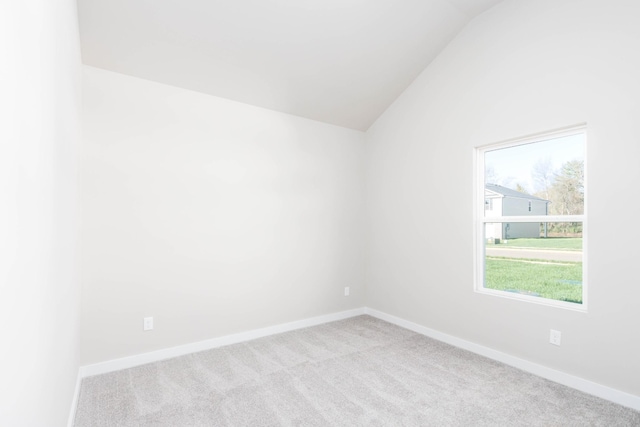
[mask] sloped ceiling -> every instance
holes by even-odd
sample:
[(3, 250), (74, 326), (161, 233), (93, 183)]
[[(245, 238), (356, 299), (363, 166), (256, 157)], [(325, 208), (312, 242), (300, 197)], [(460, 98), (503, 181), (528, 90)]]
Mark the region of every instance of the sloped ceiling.
[(78, 0), (83, 63), (88, 65), (234, 100), (353, 129), (366, 130), (469, 21), (502, 0), (84, 0)]

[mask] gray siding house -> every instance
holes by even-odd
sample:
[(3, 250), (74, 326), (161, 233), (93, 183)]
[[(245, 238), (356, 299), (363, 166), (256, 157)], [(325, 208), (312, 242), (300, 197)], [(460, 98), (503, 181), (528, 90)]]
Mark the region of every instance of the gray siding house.
[[(485, 184), (485, 218), (504, 216), (547, 215), (550, 201), (495, 184)], [(492, 239), (506, 240), (516, 238), (537, 238), (541, 236), (540, 225), (538, 221), (531, 223), (487, 223), (485, 226), (485, 238)]]

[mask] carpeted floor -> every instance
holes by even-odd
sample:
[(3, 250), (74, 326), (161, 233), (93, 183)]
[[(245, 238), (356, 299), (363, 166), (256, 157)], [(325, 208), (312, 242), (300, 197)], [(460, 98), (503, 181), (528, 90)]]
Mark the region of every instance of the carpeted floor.
[(640, 426), (640, 413), (557, 384), (368, 316), (354, 318), (264, 338), (84, 379), (81, 389), (75, 426), (330, 426)]

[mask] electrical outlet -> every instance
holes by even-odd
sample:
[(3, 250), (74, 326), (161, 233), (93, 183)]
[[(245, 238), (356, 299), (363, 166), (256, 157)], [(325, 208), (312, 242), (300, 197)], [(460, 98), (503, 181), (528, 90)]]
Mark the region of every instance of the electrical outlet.
[(349, 287), (345, 287), (344, 290), (344, 296), (349, 296), (350, 294), (350, 289)]
[(554, 345), (560, 346), (561, 344), (561, 332), (556, 330), (552, 330), (554, 329), (550, 330), (550, 338), (549, 342)]
[(144, 331), (153, 330), (153, 317), (145, 317), (143, 320), (143, 327)]

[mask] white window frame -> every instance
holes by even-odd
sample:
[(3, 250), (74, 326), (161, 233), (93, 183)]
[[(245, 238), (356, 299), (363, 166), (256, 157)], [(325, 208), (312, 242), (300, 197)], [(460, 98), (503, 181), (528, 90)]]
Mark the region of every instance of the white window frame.
[[(587, 252), (587, 238), (588, 234), (587, 217), (587, 194), (588, 190), (587, 175), (587, 124), (581, 124), (573, 126), (486, 145), (475, 147), (474, 152), (474, 244), (474, 290), (478, 293), (527, 302), (577, 311), (586, 312), (588, 307)], [(485, 169), (484, 158), (486, 152), (564, 137), (580, 134), (584, 135), (584, 215), (538, 215), (485, 217)], [(485, 224), (490, 223), (523, 223), (538, 222), (542, 223), (565, 222), (582, 222), (583, 245), (582, 250), (582, 304), (514, 293), (500, 290), (488, 289), (484, 287), (485, 261)]]

